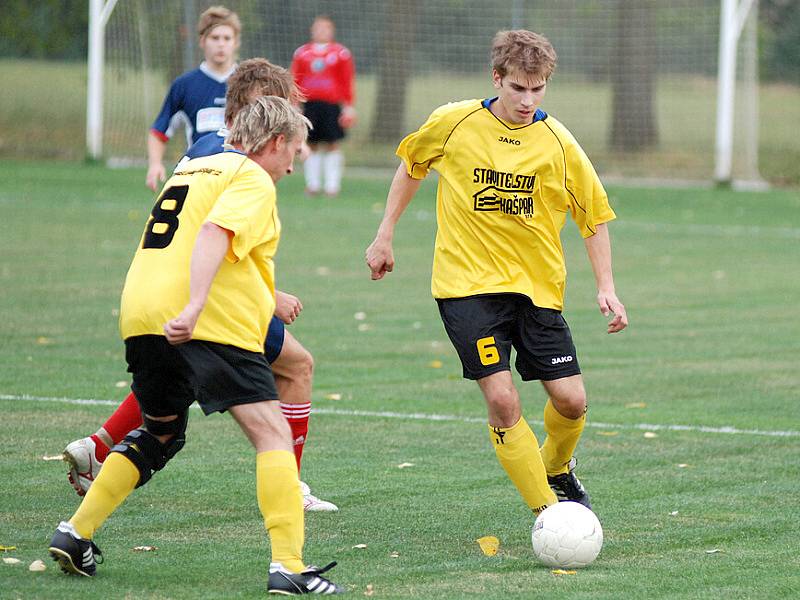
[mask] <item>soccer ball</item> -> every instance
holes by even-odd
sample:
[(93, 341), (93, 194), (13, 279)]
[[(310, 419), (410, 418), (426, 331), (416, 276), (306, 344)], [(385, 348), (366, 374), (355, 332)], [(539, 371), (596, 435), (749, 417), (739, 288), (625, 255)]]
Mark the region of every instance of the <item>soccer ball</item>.
[(583, 567), (593, 562), (601, 550), (603, 542), (603, 532), (600, 522), (591, 510), (576, 502), (564, 501), (551, 506), (540, 513), (534, 524), (532, 532), (532, 542), (534, 554), (544, 564), (551, 567), (568, 568)]

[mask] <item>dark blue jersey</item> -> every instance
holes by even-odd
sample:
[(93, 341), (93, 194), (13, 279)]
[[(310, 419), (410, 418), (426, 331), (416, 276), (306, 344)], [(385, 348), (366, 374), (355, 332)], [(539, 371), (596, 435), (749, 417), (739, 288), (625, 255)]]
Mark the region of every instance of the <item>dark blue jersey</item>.
[(224, 126), (224, 116), (226, 85), (227, 79), (233, 70), (223, 76), (216, 75), (208, 69), (204, 62), (199, 67), (180, 76), (173, 82), (163, 104), (162, 108), (151, 129), (153, 133), (163, 141), (167, 141), (182, 122), (187, 126), (187, 145), (194, 143), (203, 135), (216, 131)]

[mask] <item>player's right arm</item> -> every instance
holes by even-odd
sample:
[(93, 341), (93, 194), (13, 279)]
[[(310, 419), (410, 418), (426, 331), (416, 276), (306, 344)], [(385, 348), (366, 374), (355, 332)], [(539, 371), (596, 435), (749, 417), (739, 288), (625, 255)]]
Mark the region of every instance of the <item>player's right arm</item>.
[(160, 111), (149, 132), (147, 145), (148, 159), (148, 169), (146, 177), (146, 185), (155, 192), (159, 186), (165, 179), (165, 169), (163, 165), (163, 158), (169, 137), (169, 130), (172, 119), (183, 107), (184, 89), (180, 78), (173, 82), (163, 103)]
[(392, 243), (396, 224), (418, 190), (422, 180), (412, 178), (408, 173), (405, 165), (401, 163), (395, 174), (387, 196), (385, 213), (375, 238), (366, 251), (366, 261), (371, 271), (371, 279), (376, 280), (381, 279), (387, 272), (391, 272), (394, 267), (394, 261)]
[(148, 154), (148, 169), (146, 177), (146, 186), (155, 192), (161, 183), (165, 181), (165, 169), (163, 165), (163, 158), (166, 146), (166, 142), (162, 141), (155, 133), (151, 131), (148, 136), (147, 152)]

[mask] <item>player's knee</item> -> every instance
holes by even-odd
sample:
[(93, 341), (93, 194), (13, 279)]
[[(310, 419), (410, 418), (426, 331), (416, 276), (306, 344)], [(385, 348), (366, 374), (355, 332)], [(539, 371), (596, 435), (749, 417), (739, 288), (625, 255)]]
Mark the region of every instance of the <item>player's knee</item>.
[(512, 427), (520, 417), (521, 411), (519, 397), (516, 391), (513, 387), (509, 388), (504, 387), (493, 390), (487, 397), (487, 402), (489, 405), (489, 411), (493, 418), (502, 427)]
[(578, 419), (585, 414), (587, 407), (587, 401), (585, 391), (581, 390), (566, 397), (560, 398), (556, 401), (554, 401), (554, 405), (557, 411), (563, 416), (570, 419)]
[[(185, 445), (185, 431), (188, 414), (184, 414), (172, 421), (157, 421), (145, 417), (145, 429), (137, 429), (130, 432), (120, 444), (114, 446), (110, 451), (120, 453), (133, 463), (139, 472), (140, 476), (137, 488), (147, 483), (155, 472), (162, 469)], [(165, 442), (161, 441), (158, 436), (170, 436)]]
[(313, 378), (314, 366), (314, 359), (310, 352), (303, 348), (297, 363), (297, 367), (298, 377), (303, 380), (310, 382)]

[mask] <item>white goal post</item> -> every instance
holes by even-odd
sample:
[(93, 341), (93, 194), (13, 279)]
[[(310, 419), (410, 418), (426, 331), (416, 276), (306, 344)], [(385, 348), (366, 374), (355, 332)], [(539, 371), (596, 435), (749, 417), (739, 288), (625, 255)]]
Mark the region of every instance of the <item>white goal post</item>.
[(118, 0), (89, 0), (88, 46), (87, 108), (86, 128), (87, 154), (91, 159), (99, 160), (102, 156), (103, 118), (103, 86), (105, 63), (104, 59), (105, 51), (105, 32), (106, 26)]
[[(734, 121), (734, 102), (737, 80), (736, 65), (739, 42), (744, 32), (744, 80), (743, 100), (757, 116), (758, 112), (757, 67), (757, 0), (721, 0), (717, 102), (717, 113), (714, 180), (718, 184), (730, 186), (733, 182)], [(744, 135), (747, 171), (744, 176), (750, 185), (763, 185), (758, 169), (758, 119), (742, 119), (742, 126), (747, 129)]]

